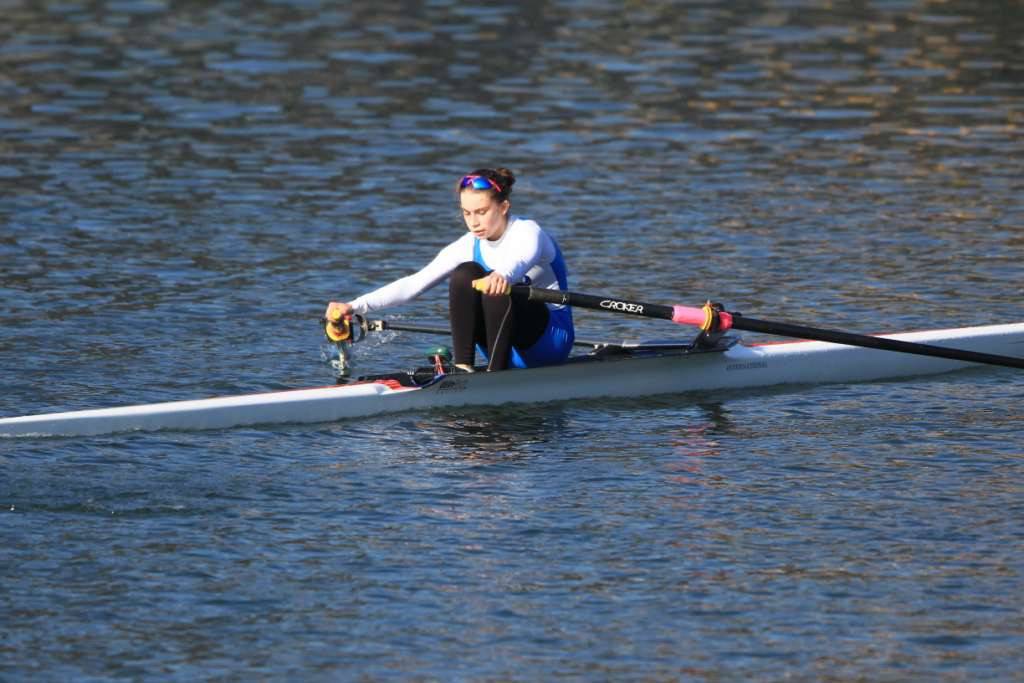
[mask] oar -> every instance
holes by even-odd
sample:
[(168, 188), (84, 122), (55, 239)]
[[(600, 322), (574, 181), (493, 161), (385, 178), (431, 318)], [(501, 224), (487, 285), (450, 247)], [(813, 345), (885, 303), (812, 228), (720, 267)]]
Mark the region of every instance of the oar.
[(352, 317), (333, 320), (322, 318), (321, 322), (324, 326), (325, 333), (329, 340), (336, 343), (360, 341), (368, 331), (380, 332), (388, 330), (444, 335), (450, 335), (450, 330), (441, 328), (407, 325), (384, 320), (369, 320), (360, 315), (353, 315)]
[(508, 293), (534, 301), (614, 312), (643, 317), (669, 320), (678, 324), (697, 326), (705, 332), (716, 333), (734, 329), (897, 352), (936, 357), (960, 361), (1018, 368), (1024, 368), (1024, 359), (1014, 357), (963, 350), (805, 326), (782, 322), (761, 320), (722, 310), (719, 306), (709, 303), (701, 308), (630, 301), (614, 297), (593, 295), (516, 285), (511, 287)]
[(367, 331), (379, 332), (388, 330), (440, 335), (451, 335), (450, 330), (443, 328), (408, 325), (385, 320), (365, 320), (364, 326)]
[[(389, 330), (450, 336), (452, 332), (446, 328), (411, 325), (384, 320), (370, 320), (357, 315), (352, 321), (330, 321), (325, 318), (321, 320), (325, 327), (325, 332), (330, 340), (336, 343), (352, 340), (357, 341), (363, 338), (361, 334), (352, 339), (353, 335), (352, 328), (361, 329), (363, 333), (370, 332), (380, 332)], [(600, 342), (581, 340), (575, 340), (574, 345), (582, 347), (595, 348), (607, 345), (607, 342)]]

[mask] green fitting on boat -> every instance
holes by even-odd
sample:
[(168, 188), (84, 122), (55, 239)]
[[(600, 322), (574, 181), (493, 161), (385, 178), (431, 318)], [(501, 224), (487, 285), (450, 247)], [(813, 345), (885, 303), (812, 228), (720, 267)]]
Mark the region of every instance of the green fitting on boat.
[(443, 345), (437, 345), (429, 348), (427, 352), (428, 357), (431, 359), (439, 355), (444, 361), (451, 361), (453, 356), (450, 347)]

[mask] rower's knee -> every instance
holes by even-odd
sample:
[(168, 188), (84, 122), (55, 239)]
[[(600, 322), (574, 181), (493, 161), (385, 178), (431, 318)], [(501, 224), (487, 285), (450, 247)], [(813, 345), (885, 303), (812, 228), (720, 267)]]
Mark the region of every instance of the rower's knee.
[(479, 279), (487, 274), (486, 270), (476, 262), (465, 262), (457, 266), (450, 276), (449, 285), (451, 289), (471, 288), (473, 280)]

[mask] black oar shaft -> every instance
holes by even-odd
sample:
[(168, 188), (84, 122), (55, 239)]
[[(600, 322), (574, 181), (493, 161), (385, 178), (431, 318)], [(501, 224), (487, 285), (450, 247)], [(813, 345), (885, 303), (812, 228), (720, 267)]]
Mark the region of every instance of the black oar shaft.
[[(389, 330), (428, 334), (443, 335), (451, 336), (451, 331), (446, 328), (442, 328), (411, 325), (384, 320), (366, 320), (366, 330), (378, 332)], [(576, 339), (573, 344), (577, 346), (591, 348), (603, 345), (604, 342), (591, 341)]]
[(803, 339), (809, 339), (846, 345), (935, 357), (970, 362), (1020, 368), (1024, 368), (1024, 360), (1012, 357), (937, 346), (886, 338), (804, 326), (782, 322), (760, 320), (734, 314), (732, 318), (732, 327), (736, 329)]
[(371, 321), (367, 320), (367, 328), (372, 331), (383, 331), (388, 330), (441, 335), (450, 335), (450, 330), (443, 328), (428, 327), (424, 326), (410, 325), (383, 320), (377, 320)]
[(607, 297), (556, 290), (517, 285), (511, 288), (511, 293), (520, 296), (525, 296), (528, 300), (600, 310), (651, 318), (673, 320), (674, 307), (658, 304), (629, 301), (612, 297)]
[[(677, 323), (701, 326), (700, 319), (706, 320), (703, 329), (720, 330), (732, 328), (800, 339), (822, 341), (852, 346), (942, 358), (946, 359), (1024, 369), (1024, 359), (1013, 357), (937, 346), (772, 321), (766, 321), (721, 311), (711, 311), (709, 303), (705, 308), (709, 317), (704, 317), (699, 309), (631, 301), (609, 296), (600, 296), (518, 285), (511, 288), (509, 293), (532, 300), (645, 317), (670, 320)], [(715, 318), (720, 313), (720, 326)]]

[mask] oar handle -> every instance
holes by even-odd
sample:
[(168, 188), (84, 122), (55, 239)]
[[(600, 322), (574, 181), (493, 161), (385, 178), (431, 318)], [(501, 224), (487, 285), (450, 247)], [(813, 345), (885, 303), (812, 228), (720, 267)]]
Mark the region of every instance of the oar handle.
[(352, 336), (352, 327), (350, 318), (330, 319), (326, 317), (322, 319), (325, 334), (330, 341), (336, 344), (350, 340)]
[(325, 317), (321, 319), (326, 337), (334, 344), (339, 344), (347, 342), (360, 342), (367, 332), (366, 320), (360, 315), (354, 314), (337, 319), (330, 319)]
[[(487, 292), (487, 278), (480, 278), (472, 281), (472, 285), (474, 289), (480, 292)], [(509, 295), (513, 293), (513, 285), (506, 285), (506, 288), (504, 292), (500, 292), (499, 295)]]

